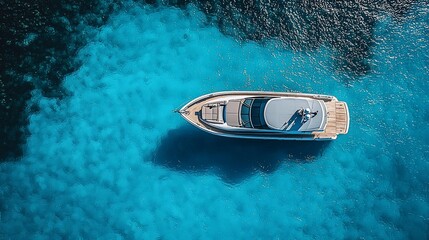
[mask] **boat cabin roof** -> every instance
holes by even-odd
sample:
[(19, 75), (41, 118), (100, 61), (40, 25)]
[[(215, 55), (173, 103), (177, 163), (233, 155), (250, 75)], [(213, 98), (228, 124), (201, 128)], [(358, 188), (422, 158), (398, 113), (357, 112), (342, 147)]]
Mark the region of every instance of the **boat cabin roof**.
[[(264, 117), (268, 126), (273, 129), (291, 131), (320, 131), (324, 130), (327, 121), (326, 118), (326, 107), (323, 101), (319, 100), (305, 98), (285, 97), (275, 98), (269, 100), (266, 105), (264, 112)], [(312, 114), (310, 114), (311, 117), (307, 120), (303, 119), (300, 110), (309, 109)]]

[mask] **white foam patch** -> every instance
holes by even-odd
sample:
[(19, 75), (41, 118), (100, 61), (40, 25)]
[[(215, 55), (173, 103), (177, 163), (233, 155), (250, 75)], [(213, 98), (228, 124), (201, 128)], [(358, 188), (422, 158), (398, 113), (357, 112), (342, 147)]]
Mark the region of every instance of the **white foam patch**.
[[(25, 156), (20, 162), (0, 165), (1, 198), (6, 200), (1, 204), (1, 233), (16, 239), (24, 239), (29, 237), (118, 239), (122, 238), (155, 239), (219, 238), (225, 236), (242, 239), (258, 236), (262, 239), (269, 238), (386, 238), (423, 237), (427, 232), (427, 225), (414, 214), (428, 217), (427, 193), (414, 193), (408, 182), (411, 173), (416, 173), (415, 167), (405, 162), (403, 157), (421, 161), (425, 155), (424, 149), (412, 157), (406, 154), (400, 142), (386, 141), (386, 137), (401, 141), (390, 128), (392, 125), (414, 145), (420, 148), (428, 131), (427, 125), (418, 135), (424, 139), (414, 138), (412, 133), (394, 120), (402, 116), (408, 105), (417, 106), (411, 101), (396, 103), (392, 95), (383, 94), (382, 86), (393, 86), (389, 74), (371, 76), (349, 88), (329, 72), (329, 54), (325, 51), (309, 54), (290, 53), (276, 48), (274, 42), (263, 47), (253, 43), (240, 43), (222, 35), (216, 28), (206, 23), (204, 15), (192, 7), (185, 10), (166, 8), (146, 8), (135, 5), (127, 8), (112, 18), (80, 52), (79, 59), (84, 63), (80, 69), (65, 79), (64, 86), (72, 95), (62, 100), (46, 99), (34, 94), (41, 111), (30, 117), (30, 135)], [(348, 135), (341, 137), (312, 162), (305, 164), (286, 161), (274, 172), (269, 174), (257, 174), (236, 185), (227, 184), (215, 174), (183, 174), (152, 163), (149, 158), (167, 132), (187, 123), (171, 111), (201, 94), (223, 90), (256, 90), (290, 90), (331, 94), (348, 101), (353, 121)], [(422, 188), (428, 178), (421, 171), (412, 182)], [(408, 93), (427, 91), (424, 85), (410, 88)], [(416, 123), (411, 116), (405, 116), (403, 124), (410, 126)], [(409, 84), (404, 81), (395, 85), (399, 91)], [(398, 153), (389, 152), (392, 144), (398, 147)], [(393, 162), (404, 164), (404, 174)], [(414, 227), (403, 222), (404, 214)], [(399, 105), (401, 110), (386, 111)], [(289, 158), (278, 155), (279, 160)]]

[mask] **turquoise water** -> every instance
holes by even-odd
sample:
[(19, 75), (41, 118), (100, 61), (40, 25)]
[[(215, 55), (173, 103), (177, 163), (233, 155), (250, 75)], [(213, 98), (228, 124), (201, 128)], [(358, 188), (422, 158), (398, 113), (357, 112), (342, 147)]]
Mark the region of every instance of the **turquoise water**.
[[(380, 239), (429, 239), (428, 145), (429, 141), (429, 67), (429, 10), (415, 6), (404, 21), (398, 22), (387, 16), (375, 28), (375, 40), (368, 63), (373, 71), (362, 77), (351, 77), (335, 71), (331, 50), (324, 48), (307, 52), (295, 52), (281, 48), (275, 40), (263, 43), (241, 42), (219, 32), (218, 28), (207, 23), (205, 15), (192, 6), (184, 10), (166, 7), (151, 8), (134, 5), (119, 11), (101, 29), (89, 29), (89, 44), (81, 49), (77, 58), (83, 64), (78, 70), (65, 78), (62, 86), (71, 94), (63, 99), (47, 99), (35, 90), (31, 101), (41, 109), (30, 116), (29, 135), (22, 160), (0, 164), (0, 238), (11, 239), (79, 239), (218, 239), (296, 239), (306, 238), (329, 239), (357, 238)], [(329, 143), (310, 143), (242, 140), (216, 137), (196, 130), (171, 111), (201, 94), (222, 90), (252, 90), (293, 91), (328, 94), (348, 103), (351, 116), (350, 132)]]

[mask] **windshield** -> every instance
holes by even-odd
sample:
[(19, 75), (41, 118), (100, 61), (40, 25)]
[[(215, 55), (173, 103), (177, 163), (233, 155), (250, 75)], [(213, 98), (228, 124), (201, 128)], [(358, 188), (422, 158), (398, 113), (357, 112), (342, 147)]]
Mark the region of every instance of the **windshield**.
[(265, 106), (269, 99), (263, 98), (259, 98), (251, 99), (249, 98), (244, 101), (241, 108), (241, 118), (243, 127), (250, 128), (268, 129), (268, 127), (265, 121), (264, 116), (264, 110)]
[(251, 128), (252, 126), (250, 122), (250, 111), (251, 105), (253, 101), (253, 99), (246, 99), (242, 105), (241, 110), (241, 115), (242, 125), (247, 128)]

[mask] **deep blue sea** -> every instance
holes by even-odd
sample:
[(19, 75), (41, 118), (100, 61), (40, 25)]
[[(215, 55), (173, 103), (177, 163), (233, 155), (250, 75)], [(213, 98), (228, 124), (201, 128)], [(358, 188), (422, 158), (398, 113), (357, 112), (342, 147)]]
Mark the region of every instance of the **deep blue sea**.
[[(341, 70), (334, 57), (338, 50), (326, 44), (300, 49), (286, 45), (277, 37), (259, 40), (243, 38), (222, 29), (193, 4), (179, 8), (167, 5), (152, 6), (130, 2), (112, 12), (105, 24), (97, 28), (81, 26), (88, 41), (79, 51), (75, 61), (80, 63), (77, 70), (66, 76), (60, 84), (69, 95), (62, 98), (45, 97), (37, 88), (33, 90), (30, 102), (39, 108), (29, 115), (28, 133), (20, 159), (0, 163), (0, 239), (429, 239), (429, 9), (426, 4), (414, 3), (400, 21), (387, 12), (374, 23), (371, 44), (364, 62), (370, 69), (361, 74)], [(350, 132), (331, 142), (302, 142), (229, 139), (210, 135), (194, 128), (172, 110), (203, 94), (224, 90), (247, 90), (292, 91), (333, 95), (348, 103), (351, 115)], [(37, 77), (27, 76), (28, 81), (40, 81)]]

